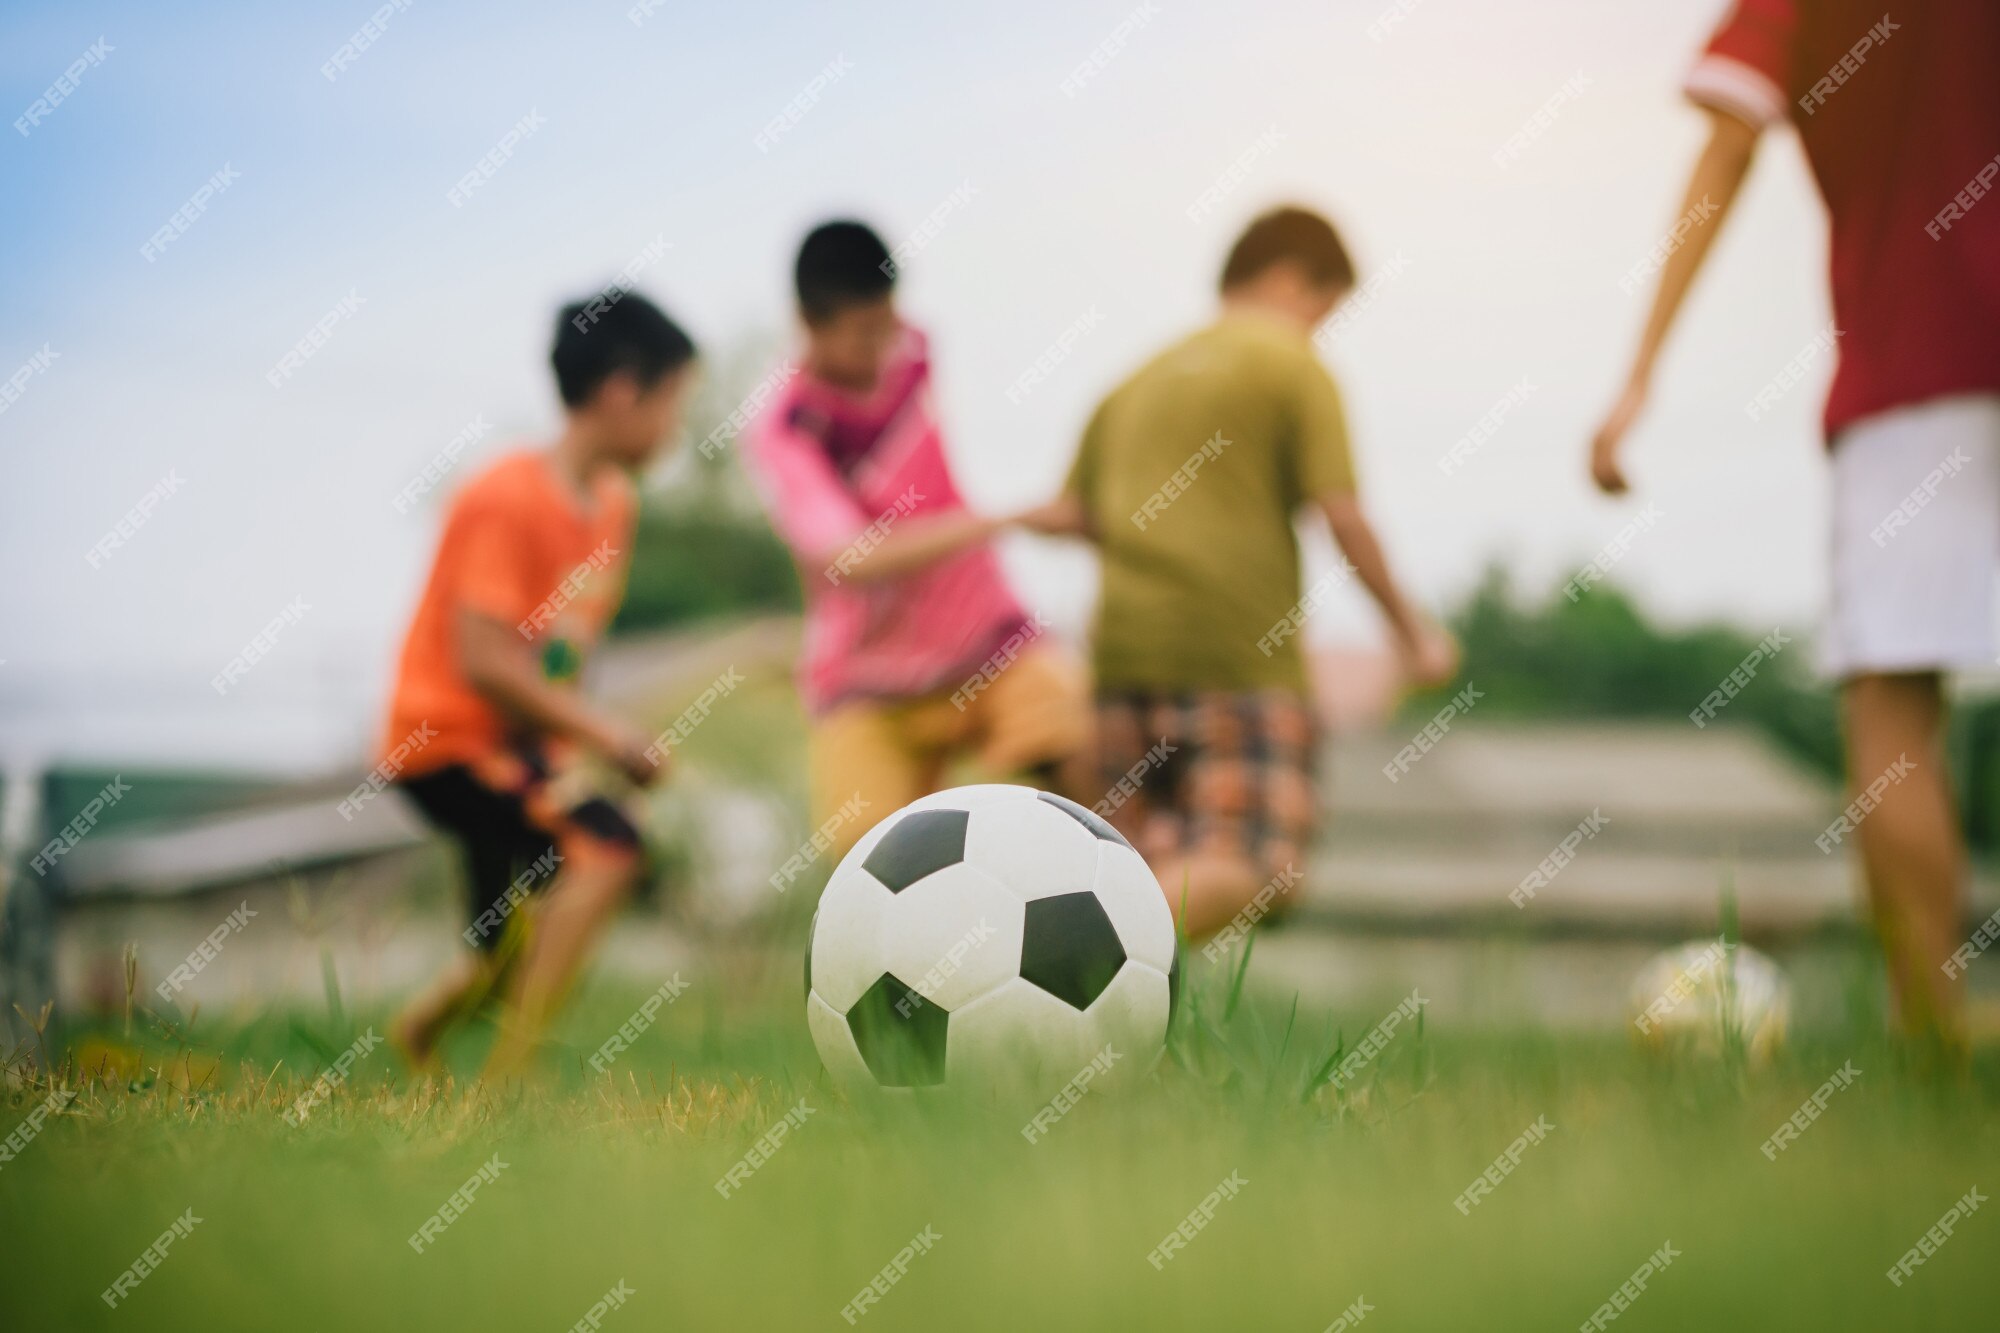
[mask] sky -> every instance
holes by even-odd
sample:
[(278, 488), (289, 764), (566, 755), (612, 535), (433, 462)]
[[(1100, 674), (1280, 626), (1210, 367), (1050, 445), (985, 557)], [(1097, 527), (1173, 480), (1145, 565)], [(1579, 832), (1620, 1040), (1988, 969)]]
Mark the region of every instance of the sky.
[[(1772, 133), (1656, 377), (1653, 406), (1630, 444), (1635, 496), (1606, 500), (1588, 487), (1583, 450), (1622, 375), (1650, 288), (1620, 283), (1671, 225), (1703, 124), (1676, 91), (1722, 0), (1628, 7), (1581, 0), (1498, 7), (1485, 0), (1014, 3), (445, 3), (7, 7), (0, 39), (0, 253), (0, 485), (0, 766), (79, 760), (209, 762), (305, 773), (354, 762), (372, 738), (398, 640), (437, 530), (436, 497), (400, 513), (393, 498), (472, 422), (484, 425), (451, 474), (554, 428), (558, 411), (543, 363), (554, 308), (627, 272), (717, 354), (786, 344), (789, 259), (803, 230), (829, 215), (861, 215), (908, 252), (902, 305), (932, 336), (952, 457), (975, 504), (996, 511), (1037, 501), (1057, 485), (1090, 406), (1140, 360), (1213, 313), (1213, 277), (1236, 230), (1273, 202), (1304, 201), (1335, 217), (1371, 286), (1324, 348), (1350, 409), (1364, 498), (1398, 568), (1423, 601), (1445, 606), (1497, 559), (1529, 590), (1553, 589), (1644, 514), (1613, 575), (1661, 619), (1809, 632), (1823, 604), (1826, 489), (1818, 422), (1830, 357), (1753, 422), (1744, 406), (1826, 327), (1824, 215), (1789, 131)], [(1005, 552), (1030, 601), (1072, 632), (1086, 623), (1093, 575), (1087, 554), (1024, 537)], [(1314, 613), (1320, 641), (1369, 642), (1380, 628), (1357, 594)], [(223, 697), (209, 682), (273, 619), (287, 620), (272, 649)], [(1455, 472), (1439, 461), (1503, 400), (1505, 419)], [(1069, 349), (1027, 393), (1007, 391), (1073, 326)], [(108, 551), (99, 543), (150, 494), (145, 520)]]

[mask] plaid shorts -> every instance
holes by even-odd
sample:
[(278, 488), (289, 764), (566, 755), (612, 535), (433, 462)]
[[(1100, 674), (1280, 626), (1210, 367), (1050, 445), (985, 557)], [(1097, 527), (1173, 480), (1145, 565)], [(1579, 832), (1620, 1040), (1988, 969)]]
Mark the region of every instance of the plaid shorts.
[(1319, 730), (1307, 699), (1292, 691), (1279, 689), (1251, 692), (1207, 691), (1179, 693), (1136, 691), (1103, 692), (1097, 698), (1097, 767), (1106, 793), (1095, 809), (1150, 858), (1174, 855), (1232, 855), (1248, 858), (1269, 878), (1299, 867), (1310, 839), (1317, 808), (1313, 778)]

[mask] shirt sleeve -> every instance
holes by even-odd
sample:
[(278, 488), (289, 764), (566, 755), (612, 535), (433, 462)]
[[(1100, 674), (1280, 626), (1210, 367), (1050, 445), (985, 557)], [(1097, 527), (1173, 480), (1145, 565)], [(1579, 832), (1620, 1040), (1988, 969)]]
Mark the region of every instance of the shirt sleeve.
[(1080, 439), (1076, 454), (1062, 488), (1062, 495), (1077, 499), (1088, 513), (1093, 510), (1096, 498), (1098, 469), (1110, 400), (1106, 398), (1093, 412)]
[(456, 538), (454, 585), (460, 606), (514, 626), (528, 617), (553, 588), (538, 587), (530, 536), (515, 509), (491, 495), (469, 498), (453, 520)]
[(1295, 472), (1300, 500), (1310, 500), (1329, 495), (1352, 493), (1356, 488), (1344, 405), (1336, 382), (1317, 358), (1307, 353), (1302, 359), (1297, 394), (1295, 453)]
[(1683, 92), (1698, 105), (1728, 113), (1759, 129), (1785, 118), (1790, 106), (1788, 90), (1792, 87), (1795, 41), (1798, 25), (1797, 0), (1733, 0), (1721, 22), (1686, 77)]
[(779, 537), (801, 558), (812, 561), (853, 542), (871, 522), (818, 441), (784, 421), (769, 421), (754, 432), (746, 456), (750, 473)]

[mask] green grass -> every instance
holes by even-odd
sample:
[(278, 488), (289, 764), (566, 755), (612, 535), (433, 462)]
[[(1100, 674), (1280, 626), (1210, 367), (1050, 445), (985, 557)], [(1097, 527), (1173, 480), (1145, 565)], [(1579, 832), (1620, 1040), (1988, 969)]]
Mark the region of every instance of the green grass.
[[(591, 988), (567, 1014), (544, 1087), (496, 1091), (457, 1081), (412, 1086), (382, 1047), (299, 1129), (282, 1116), (306, 1079), (381, 1014), (273, 1013), (202, 1018), (188, 1035), (137, 1022), (143, 1064), (95, 1081), (0, 1173), (0, 1290), (10, 1329), (568, 1329), (620, 1280), (634, 1293), (604, 1328), (847, 1328), (840, 1310), (926, 1225), (941, 1238), (859, 1322), (870, 1329), (1326, 1328), (1358, 1297), (1374, 1308), (1363, 1328), (1576, 1328), (1664, 1242), (1681, 1254), (1618, 1321), (1619, 1329), (1992, 1327), (1991, 1267), (2000, 1219), (1982, 1208), (1898, 1290), (1883, 1274), (1968, 1188), (2000, 1183), (2000, 1062), (1984, 1056), (1961, 1080), (1915, 1078), (1879, 1040), (1841, 1031), (1808, 1034), (1770, 1070), (1656, 1063), (1615, 1038), (1472, 1034), (1409, 1024), (1344, 1092), (1316, 1077), (1396, 1003), (1348, 1015), (1305, 1013), (1226, 970), (1192, 978), (1173, 1055), (1136, 1095), (1091, 1094), (1033, 1145), (1018, 1111), (842, 1098), (824, 1083), (801, 1020), (790, 953), (721, 956), (605, 1076), (590, 1074), (583, 1059), (633, 1009), (640, 993)], [(1844, 1059), (1864, 1073), (1776, 1163), (1758, 1146)], [(203, 1219), (116, 1311), (97, 1295), (184, 1209)], [(1468, 1217), (1452, 1201), (1528, 1126), (1544, 1115), (1555, 1128)], [(406, 1238), (494, 1153), (507, 1165), (425, 1253)], [(814, 1111), (731, 1198), (715, 1182), (801, 1097)], [(1146, 1257), (1232, 1171), (1248, 1184), (1160, 1271)], [(102, 1035), (72, 1034), (70, 1050), (100, 1061), (123, 1037), (115, 1017)], [(10, 1130), (44, 1094), (22, 1088), (0, 1122)], [(477, 1068), (476, 1032), (452, 1050), (455, 1070)]]

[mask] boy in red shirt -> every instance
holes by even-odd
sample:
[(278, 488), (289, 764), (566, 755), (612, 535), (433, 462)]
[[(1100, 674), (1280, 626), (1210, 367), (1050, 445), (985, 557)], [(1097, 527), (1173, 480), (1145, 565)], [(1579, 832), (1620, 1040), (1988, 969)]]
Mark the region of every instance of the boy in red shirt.
[[(621, 598), (636, 509), (628, 473), (646, 464), (676, 430), (696, 351), (686, 335), (658, 307), (630, 292), (562, 310), (551, 358), (566, 417), (554, 443), (506, 455), (468, 483), (451, 504), (432, 569), (402, 649), (383, 751), (409, 750), (396, 784), (462, 851), (469, 886), (469, 947), (394, 1021), (393, 1038), (414, 1065), (428, 1064), (444, 1031), (497, 989), (504, 994), (504, 1017), (486, 1070), (489, 1076), (524, 1072), (545, 1025), (600, 930), (631, 889), (640, 868), (640, 838), (632, 822), (606, 797), (579, 789), (566, 770), (579, 751), (593, 754), (642, 787), (662, 776), (662, 753), (629, 725), (600, 711), (573, 689), (585, 656), (607, 626)], [(529, 932), (521, 906), (531, 894), (541, 897)]]
[[(2000, 178), (2000, 8), (1990, 0), (1940, 0), (1891, 14), (1861, 0), (1736, 0), (1686, 80), (1686, 94), (1708, 114), (1710, 138), (1690, 181), (1681, 216), (1704, 218), (1668, 256), (1627, 385), (1593, 443), (1591, 470), (1603, 490), (1625, 490), (1619, 445), (1643, 405), (1657, 353), (1749, 166), (1761, 130), (1788, 118), (1797, 130), (1829, 213), (1833, 338), (1839, 360), (1824, 413), (1833, 479), (1830, 669), (1841, 679), (1849, 780), (1858, 798), (1821, 839), (1823, 850), (1852, 835), (1858, 842), (1904, 1030), (1954, 1049), (1963, 1044), (1962, 901), (1967, 858), (1946, 772), (1942, 675), (1953, 666), (1990, 665), (1996, 654), (1992, 598), (2000, 562), (2000, 205), (1984, 199)], [(1760, 417), (1764, 394), (1745, 408)]]

